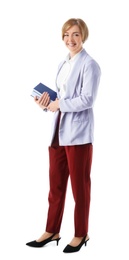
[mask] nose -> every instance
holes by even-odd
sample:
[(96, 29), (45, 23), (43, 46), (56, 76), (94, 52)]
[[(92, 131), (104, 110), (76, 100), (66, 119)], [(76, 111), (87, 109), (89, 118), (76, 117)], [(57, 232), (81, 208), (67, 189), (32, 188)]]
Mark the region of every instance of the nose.
[(72, 41), (73, 40), (73, 36), (71, 35), (69, 35), (69, 41)]

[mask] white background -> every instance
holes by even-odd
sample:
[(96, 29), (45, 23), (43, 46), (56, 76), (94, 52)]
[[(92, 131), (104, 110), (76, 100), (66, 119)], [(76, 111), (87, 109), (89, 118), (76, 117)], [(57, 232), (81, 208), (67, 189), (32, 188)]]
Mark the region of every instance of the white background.
[[(129, 172), (128, 157), (129, 152), (128, 93), (129, 82), (128, 77), (129, 44), (128, 27), (129, 22), (127, 0), (81, 0), (77, 1), (37, 0), (0, 0), (0, 168), (0, 259), (4, 260), (8, 259), (19, 260), (34, 259), (38, 260), (52, 257), (52, 259), (63, 259), (67, 257), (71, 259), (97, 259), (101, 260), (118, 259), (129, 259), (128, 243), (129, 239), (129, 203), (128, 176)], [(80, 252), (73, 255), (66, 255), (61, 251), (73, 237), (73, 210), (74, 204), (69, 183), (64, 214), (61, 230), (61, 240), (58, 247), (52, 244), (40, 249), (28, 248), (25, 243), (37, 238), (44, 232), (48, 205), (47, 198), (49, 185), (48, 180), (49, 161), (48, 154), (48, 146), (52, 117), (52, 113), (44, 113), (36, 105), (30, 95), (32, 88), (40, 82), (42, 82), (55, 89), (55, 79), (58, 63), (66, 56), (68, 51), (61, 39), (61, 29), (64, 22), (71, 17), (78, 17), (84, 19), (89, 28), (89, 38), (84, 46), (87, 51), (100, 64), (102, 75), (98, 95), (95, 106), (95, 130), (94, 153), (91, 177), (92, 183), (91, 205), (89, 230), (90, 240), (87, 247), (83, 247)]]

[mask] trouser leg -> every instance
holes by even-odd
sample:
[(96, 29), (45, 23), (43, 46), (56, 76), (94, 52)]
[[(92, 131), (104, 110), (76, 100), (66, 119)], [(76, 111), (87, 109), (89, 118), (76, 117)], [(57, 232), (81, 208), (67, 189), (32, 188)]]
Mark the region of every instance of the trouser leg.
[(48, 199), (49, 203), (48, 215), (47, 220), (46, 227), (46, 231), (52, 233), (59, 233), (61, 225), (64, 208), (67, 184), (69, 174), (67, 160), (66, 153), (64, 147), (59, 146), (55, 147), (50, 146), (52, 147), (49, 147), (49, 156), (50, 164), (49, 175), (50, 187)]
[(89, 217), (90, 197), (91, 184), (90, 175), (92, 159), (92, 144), (84, 144), (86, 145), (69, 146), (65, 147), (68, 160), (70, 178), (71, 180), (72, 190), (75, 203), (74, 219), (75, 227), (75, 236), (79, 237), (84, 236), (88, 233), (88, 221)]

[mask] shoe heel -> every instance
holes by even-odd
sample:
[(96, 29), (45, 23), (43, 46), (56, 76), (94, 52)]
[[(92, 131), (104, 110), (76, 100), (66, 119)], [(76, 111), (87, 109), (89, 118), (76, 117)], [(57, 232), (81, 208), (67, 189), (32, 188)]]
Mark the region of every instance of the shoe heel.
[(86, 242), (84, 243), (86, 247), (88, 241), (90, 240), (88, 239), (84, 241)]
[(58, 238), (57, 240), (56, 238), (57, 245), (58, 247), (59, 241), (61, 238)]

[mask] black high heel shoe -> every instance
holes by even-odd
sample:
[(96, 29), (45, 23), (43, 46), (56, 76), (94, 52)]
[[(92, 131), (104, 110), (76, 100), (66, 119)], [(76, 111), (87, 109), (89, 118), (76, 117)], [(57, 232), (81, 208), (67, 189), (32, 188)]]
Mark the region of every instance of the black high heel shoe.
[(35, 240), (27, 243), (25, 244), (31, 247), (42, 247), (48, 243), (54, 241), (58, 242), (57, 243), (57, 247), (59, 243), (59, 240), (62, 238), (51, 239), (57, 234), (53, 234), (53, 235), (46, 239), (40, 242), (38, 242)]
[(87, 242), (89, 239), (86, 240), (86, 236), (85, 235), (79, 245), (74, 247), (75, 246), (68, 245), (64, 248), (63, 252), (66, 253), (71, 253), (79, 251), (83, 245), (84, 243), (86, 247), (87, 243)]

